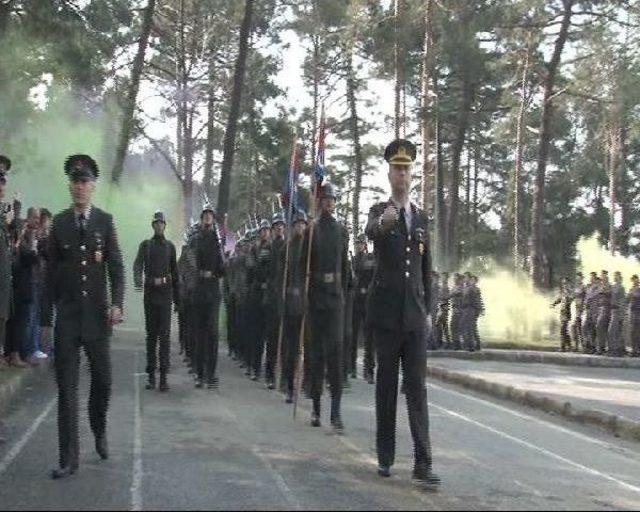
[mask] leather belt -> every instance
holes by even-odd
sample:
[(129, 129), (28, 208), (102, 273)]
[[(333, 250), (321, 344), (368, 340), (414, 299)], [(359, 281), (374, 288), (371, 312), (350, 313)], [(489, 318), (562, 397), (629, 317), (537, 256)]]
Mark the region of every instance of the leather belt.
[(267, 290), (268, 288), (268, 284), (266, 283), (260, 283), (260, 286), (261, 290)]
[(158, 287), (166, 285), (169, 283), (169, 278), (166, 276), (162, 277), (157, 277), (150, 279), (151, 284), (154, 286)]

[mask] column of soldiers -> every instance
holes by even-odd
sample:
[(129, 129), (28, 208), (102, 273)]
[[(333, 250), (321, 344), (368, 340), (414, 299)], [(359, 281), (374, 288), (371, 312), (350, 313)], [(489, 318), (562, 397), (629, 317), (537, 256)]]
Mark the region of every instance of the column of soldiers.
[[(374, 245), (374, 253), (369, 255), (366, 237), (356, 239), (356, 255), (350, 261), (348, 230), (335, 217), (337, 192), (329, 182), (319, 187), (317, 215), (310, 221), (302, 210), (292, 216), (287, 237), (284, 217), (278, 215), (249, 232), (237, 244), (233, 255), (225, 254), (226, 241), (219, 231), (216, 210), (208, 204), (202, 209), (199, 222), (187, 231), (179, 259), (173, 244), (165, 238), (166, 218), (160, 210), (151, 217), (152, 236), (140, 244), (133, 266), (134, 284), (143, 294), (146, 334), (148, 390), (156, 389), (159, 374), (159, 391), (169, 392), (171, 307), (178, 311), (180, 350), (199, 388), (218, 388), (218, 320), (222, 298), (226, 307), (228, 351), (254, 382), (263, 377), (269, 390), (281, 379), (288, 404), (297, 398), (303, 375), (311, 402), (311, 427), (322, 425), (322, 397), (329, 388), (329, 421), (335, 433), (343, 433), (342, 396), (347, 376), (356, 377), (356, 361), (361, 336), (365, 347), (364, 377), (375, 385), (379, 476), (389, 477), (395, 457), (396, 414), (400, 362), (402, 369), (415, 457), (413, 479), (431, 488), (441, 483), (433, 471), (425, 381), (427, 341), (431, 327), (433, 281), (427, 214), (409, 201), (411, 166), (417, 153), (413, 143), (396, 139), (386, 150), (392, 198), (371, 208), (365, 234)], [(91, 204), (99, 172), (96, 162), (88, 155), (73, 155), (65, 164), (73, 205), (55, 217), (47, 247), (48, 268), (43, 305), (44, 336), (48, 338), (55, 317), (56, 378), (58, 383), (59, 465), (51, 474), (54, 479), (68, 478), (79, 470), (78, 395), (80, 350), (87, 352), (91, 376), (89, 416), (98, 456), (108, 460), (107, 413), (111, 392), (110, 334), (113, 326), (123, 321), (124, 267), (112, 216)], [(477, 337), (472, 326), (463, 335), (468, 346), (475, 345)], [(467, 294), (473, 297), (470, 275)], [(475, 316), (465, 310), (465, 321)]]
[(479, 318), (484, 314), (485, 309), (481, 291), (478, 285), (478, 277), (468, 272), (464, 274), (455, 273), (453, 277), (453, 287), (449, 286), (450, 277), (448, 273), (432, 272), (432, 305), (431, 316), (434, 320), (434, 328), (427, 347), (431, 350), (445, 349), (450, 350), (466, 350), (472, 352), (481, 351), (481, 341), (478, 326)]
[(614, 357), (622, 357), (627, 355), (627, 344), (631, 349), (631, 357), (640, 357), (640, 291), (638, 287), (638, 276), (632, 276), (630, 290), (626, 293), (621, 272), (615, 271), (612, 284), (607, 270), (602, 270), (599, 276), (596, 272), (591, 272), (588, 284), (583, 285), (584, 275), (578, 271), (573, 284), (568, 278), (563, 278), (558, 297), (552, 302), (552, 307), (559, 306), (559, 310), (561, 351), (581, 351), (587, 354), (608, 355)]

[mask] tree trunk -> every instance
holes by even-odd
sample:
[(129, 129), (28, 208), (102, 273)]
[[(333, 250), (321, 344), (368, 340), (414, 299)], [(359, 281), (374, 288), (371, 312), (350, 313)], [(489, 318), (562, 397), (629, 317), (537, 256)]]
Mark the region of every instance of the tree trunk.
[(311, 168), (314, 169), (317, 155), (317, 142), (318, 122), (319, 100), (319, 84), (320, 80), (319, 71), (319, 38), (315, 34), (313, 37), (313, 92), (312, 90), (313, 98), (313, 115), (311, 141), (312, 152), (311, 157)]
[(622, 125), (620, 132), (620, 155), (619, 186), (620, 196), (618, 202), (621, 212), (621, 223), (618, 238), (618, 245), (620, 253), (624, 256), (628, 256), (630, 250), (629, 243), (629, 239), (631, 227), (632, 205), (632, 201), (629, 195), (630, 186), (625, 165), (627, 154), (626, 144), (627, 134), (626, 121), (623, 117), (621, 121)]
[(194, 114), (193, 108), (191, 108), (187, 115), (184, 134), (184, 168), (183, 181), (185, 188), (189, 193), (189, 195), (185, 197), (184, 212), (186, 218), (190, 219), (193, 215), (193, 176), (194, 148), (193, 130)]
[(520, 254), (521, 240), (521, 204), (523, 195), (522, 186), (522, 173), (525, 137), (525, 119), (528, 102), (527, 89), (529, 70), (531, 50), (528, 46), (522, 68), (521, 88), (520, 95), (521, 95), (516, 130), (516, 152), (514, 173), (512, 186), (513, 202), (513, 256), (514, 272), (518, 272), (521, 268), (521, 258)]
[(356, 89), (357, 85), (353, 65), (353, 56), (350, 49), (347, 49), (346, 61), (346, 75), (347, 97), (350, 113), (350, 123), (354, 155), (354, 179), (352, 209), (352, 233), (354, 237), (358, 235), (360, 231), (360, 200), (362, 185), (363, 172), (362, 149), (361, 147), (357, 108)]
[(214, 54), (209, 58), (209, 76), (208, 91), (207, 114), (207, 135), (205, 151), (205, 157), (203, 183), (203, 188), (208, 198), (213, 198), (213, 164), (214, 138), (214, 132), (215, 126), (214, 122), (215, 112), (215, 69)]
[(553, 91), (562, 53), (568, 37), (572, 15), (572, 8), (575, 0), (563, 0), (564, 12), (559, 32), (555, 42), (553, 54), (550, 62), (546, 64), (546, 75), (544, 79), (544, 90), (541, 119), (539, 133), (539, 147), (536, 176), (535, 180), (532, 213), (532, 232), (530, 261), (531, 259), (531, 276), (534, 286), (540, 288), (544, 285), (543, 258), (543, 222), (544, 218), (546, 169), (551, 139), (551, 123), (553, 116)]
[(469, 77), (465, 76), (463, 86), (463, 94), (457, 126), (456, 138), (452, 148), (452, 160), (450, 173), (449, 192), (449, 198), (446, 239), (447, 239), (446, 247), (447, 257), (453, 268), (457, 268), (459, 263), (457, 246), (458, 244), (458, 235), (457, 231), (458, 225), (459, 194), (460, 182), (460, 167), (461, 157), (464, 146), (467, 130), (469, 125), (470, 111), (473, 100), (473, 85)]
[(399, 140), (401, 131), (401, 97), (403, 80), (401, 59), (400, 52), (400, 40), (399, 20), (401, 9), (400, 4), (401, 0), (394, 0), (394, 60), (395, 82), (395, 103), (394, 112), (395, 138)]
[(431, 96), (433, 92), (431, 87), (433, 60), (433, 26), (432, 22), (433, 10), (433, 0), (426, 0), (425, 7), (425, 30), (422, 69), (421, 114), (422, 140), (423, 155), (422, 174), (422, 188), (421, 192), (422, 200), (422, 207), (425, 211), (429, 210), (431, 200), (429, 186), (430, 182), (434, 179), (433, 172), (433, 162), (431, 146), (432, 132), (432, 122), (429, 116), (429, 108), (431, 104)]
[(124, 163), (130, 142), (134, 124), (135, 112), (138, 93), (145, 60), (145, 56), (148, 43), (153, 24), (153, 18), (155, 10), (156, 0), (149, 0), (144, 11), (143, 19), (137, 52), (133, 63), (129, 87), (126, 101), (123, 110), (122, 125), (114, 163), (112, 170), (112, 182), (118, 183), (123, 172)]
[(608, 137), (608, 160), (609, 182), (609, 200), (610, 204), (609, 227), (609, 249), (611, 254), (615, 255), (618, 245), (618, 240), (615, 222), (616, 209), (618, 205), (619, 169), (621, 139), (620, 116), (619, 109), (616, 109), (615, 117), (610, 126)]
[(450, 268), (445, 249), (446, 239), (446, 211), (444, 189), (444, 172), (442, 155), (443, 151), (441, 135), (441, 123), (440, 119), (438, 98), (436, 89), (435, 106), (436, 104), (435, 135), (436, 156), (435, 167), (435, 213), (436, 235), (436, 244), (437, 262), (441, 268)]
[(239, 50), (235, 66), (233, 90), (231, 98), (229, 116), (224, 138), (223, 149), (223, 156), (218, 201), (218, 214), (222, 216), (228, 212), (232, 169), (235, 151), (235, 141), (240, 112), (244, 78), (251, 31), (253, 7), (254, 0), (246, 0), (244, 18), (240, 29)]

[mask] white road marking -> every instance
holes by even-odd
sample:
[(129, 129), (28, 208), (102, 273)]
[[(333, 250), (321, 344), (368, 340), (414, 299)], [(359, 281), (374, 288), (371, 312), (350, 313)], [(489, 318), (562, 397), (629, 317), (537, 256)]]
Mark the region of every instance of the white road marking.
[(501, 431), (478, 421), (472, 419), (464, 415), (431, 403), (431, 406), (453, 417), (461, 420), (525, 447), (580, 470), (585, 473), (602, 478), (619, 486), (627, 490), (640, 494), (640, 487), (627, 483), (612, 476), (566, 458), (551, 451)]
[[(251, 449), (255, 456), (259, 458), (267, 469), (276, 484), (276, 485), (287, 501), (290, 509), (297, 510), (303, 510), (304, 508), (301, 504), (292, 490), (288, 485), (283, 477), (275, 468), (267, 456), (254, 444)], [(242, 424), (236, 414), (230, 408), (225, 405), (222, 405), (229, 417), (235, 421), (239, 428), (242, 428)]]
[(26, 445), (55, 406), (57, 401), (57, 395), (48, 403), (43, 411), (36, 419), (23, 435), (21, 438), (5, 456), (0, 463), (0, 475), (1, 477), (10, 465), (21, 452)]
[[(583, 441), (598, 445), (604, 448), (618, 452), (622, 451), (629, 453), (628, 450), (625, 450), (618, 446), (588, 436), (576, 431), (572, 430), (542, 419), (523, 413), (511, 409), (486, 400), (437, 385), (430, 382), (426, 385), (433, 388), (453, 395), (462, 398), (482, 404), (527, 421), (534, 422), (564, 433), (570, 435)], [(635, 458), (636, 454), (628, 454)]]
[[(132, 482), (130, 490), (131, 494), (131, 511), (139, 511), (143, 510), (142, 486), (143, 474), (142, 451), (142, 422), (141, 407), (140, 384), (140, 373), (134, 373), (134, 388), (135, 392), (134, 405), (134, 438), (133, 461)], [(138, 353), (136, 350), (135, 364), (136, 371), (138, 367)]]

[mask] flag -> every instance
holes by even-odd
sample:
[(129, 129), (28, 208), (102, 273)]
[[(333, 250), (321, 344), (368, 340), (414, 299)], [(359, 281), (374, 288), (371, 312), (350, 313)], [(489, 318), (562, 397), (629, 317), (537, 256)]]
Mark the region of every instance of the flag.
[(324, 105), (322, 107), (318, 137), (317, 152), (314, 173), (314, 190), (319, 193), (320, 188), (323, 182), (325, 174), (325, 145), (326, 125)]
[(297, 209), (298, 204), (297, 189), (298, 178), (300, 167), (300, 156), (296, 137), (294, 140), (294, 144), (289, 168), (282, 196), (282, 204), (285, 209), (285, 217), (287, 225), (291, 225), (292, 218)]

